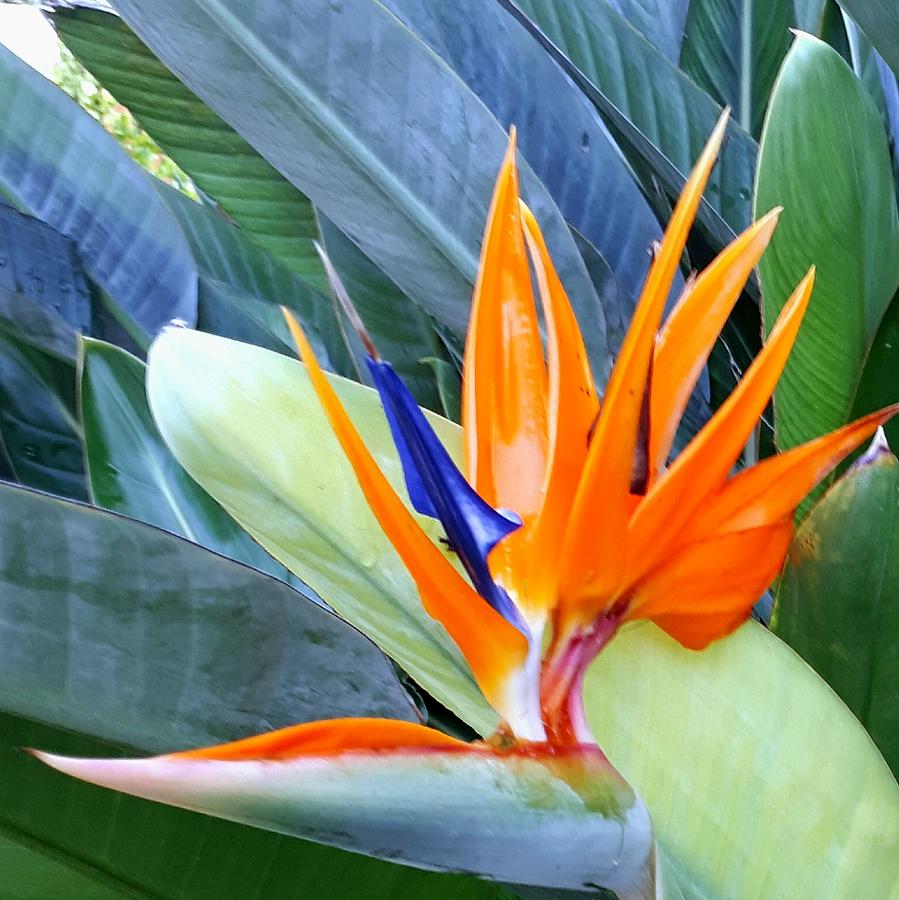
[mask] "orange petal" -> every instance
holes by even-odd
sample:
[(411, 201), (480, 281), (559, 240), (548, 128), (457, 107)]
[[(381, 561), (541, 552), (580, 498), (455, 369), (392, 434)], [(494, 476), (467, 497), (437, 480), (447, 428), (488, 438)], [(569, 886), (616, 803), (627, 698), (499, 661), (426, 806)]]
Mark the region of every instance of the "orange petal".
[(630, 527), (631, 549), (628, 582), (635, 581), (661, 561), (673, 545), (681, 539), (683, 530), (696, 512), (724, 482), (743, 446), (769, 400), (789, 355), (812, 292), (815, 272), (811, 269), (783, 308), (766, 344), (733, 392), (701, 431), (674, 462), (668, 472), (658, 479), (634, 515)]
[(504, 549), (507, 569), (499, 579), (510, 589), (526, 615), (543, 620), (554, 604), (559, 556), (570, 509), (587, 453), (590, 431), (596, 419), (599, 405), (585, 346), (572, 308), (553, 264), (538, 224), (530, 210), (522, 202), (521, 207), (526, 239), (535, 274), (546, 323), (549, 388), (548, 459), (543, 487), (543, 501), (538, 514), (497, 548), (497, 558)]
[(541, 501), (546, 462), (547, 375), (521, 222), (515, 154), (515, 133), (513, 129), (495, 188), (483, 242), (464, 357), (462, 414), (466, 471), (469, 482), (491, 506), (512, 509), (524, 519), (537, 512)]
[(688, 649), (699, 651), (705, 649), (711, 642), (728, 636), (747, 620), (747, 614), (742, 612), (734, 614), (728, 612), (711, 614), (702, 617), (689, 615), (662, 615), (654, 617), (652, 621), (683, 646)]
[(342, 718), (301, 724), (225, 744), (171, 754), (168, 758), (230, 760), (281, 760), (307, 756), (330, 756), (349, 751), (378, 751), (411, 748), (467, 749), (469, 745), (433, 729), (417, 724), (395, 720), (374, 718)]
[(718, 255), (685, 293), (669, 316), (657, 339), (655, 351), (650, 440), (651, 472), (655, 473), (663, 468), (671, 449), (677, 426), (713, 346), (749, 276), (761, 257), (771, 238), (781, 210), (777, 208), (751, 226)]
[[(564, 549), (559, 566), (562, 573), (561, 595), (566, 607), (583, 607), (576, 617), (587, 621), (617, 591), (627, 567), (623, 543), (630, 507), (629, 496), (636, 443), (649, 365), (660, 320), (683, 249), (722, 139), (729, 114), (725, 110), (683, 190), (650, 271), (610, 379), (577, 494), (571, 510)], [(590, 584), (589, 595), (583, 590)]]
[(416, 584), (426, 612), (442, 623), (465, 657), (486, 697), (502, 716), (510, 716), (508, 691), (510, 681), (527, 657), (528, 641), (520, 632), (482, 599), (429, 539), (376, 464), (320, 367), (301, 327), (290, 312), (282, 308), (301, 357), (307, 367), (311, 382), (351, 465), (368, 503)]
[(786, 519), (762, 528), (716, 535), (678, 549), (671, 558), (646, 576), (633, 590), (627, 618), (650, 618), (686, 646), (696, 649), (729, 632), (748, 616), (752, 607), (780, 570), (793, 534), (792, 520)]
[(689, 534), (698, 536), (712, 532), (734, 531), (759, 527), (791, 515), (804, 498), (841, 460), (875, 432), (877, 428), (899, 412), (899, 403), (876, 412), (869, 414), (830, 433), (778, 455), (771, 457), (731, 478), (709, 504), (699, 512), (689, 526)]

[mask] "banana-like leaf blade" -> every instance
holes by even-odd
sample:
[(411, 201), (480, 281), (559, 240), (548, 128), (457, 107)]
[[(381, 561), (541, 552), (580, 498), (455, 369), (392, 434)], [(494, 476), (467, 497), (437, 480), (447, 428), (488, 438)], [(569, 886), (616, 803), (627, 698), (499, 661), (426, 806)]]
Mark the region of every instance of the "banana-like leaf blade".
[(690, 4), (680, 65), (702, 88), (720, 103), (731, 107), (735, 119), (746, 132), (758, 138), (774, 81), (790, 42), (789, 28), (794, 13), (789, 0), (693, 0)]
[(151, 336), (170, 319), (178, 317), (192, 325), (196, 319), (196, 272), (190, 250), (177, 224), (153, 190), (153, 177), (141, 170), (106, 131), (66, 95), (4, 47), (0, 46), (0, 192), (10, 197), (17, 206), (74, 240), (90, 277), (105, 289), (137, 337)]
[(192, 179), (205, 194), (213, 198), (261, 247), (321, 291), (328, 287), (312, 244), (318, 235), (312, 204), (165, 67), (118, 16), (111, 13), (79, 6), (55, 9), (51, 18), (62, 40), (71, 52), (118, 101), (125, 105), (151, 137)]
[(732, 636), (699, 653), (683, 649), (650, 623), (640, 623), (618, 635), (598, 659), (587, 679), (587, 713), (600, 745), (645, 801), (652, 815), (657, 838), (684, 899), (699, 900), (734, 898), (844, 900), (848, 897), (899, 899), (899, 787), (867, 733), (830, 688), (788, 647), (755, 622), (749, 622)]
[(123, 350), (106, 343), (84, 338), (80, 366), (80, 404), (91, 496), (95, 504), (159, 527), (293, 584), (309, 599), (316, 599), (310, 590), (266, 553), (180, 466), (164, 443), (153, 421), (146, 399), (144, 364)]
[(785, 300), (811, 264), (818, 266), (814, 293), (793, 352), (775, 393), (775, 426), (778, 445), (784, 450), (845, 423), (849, 418), (866, 355), (899, 281), (899, 228), (889, 155), (880, 115), (849, 67), (831, 47), (807, 35), (797, 36), (774, 89), (762, 139), (755, 203), (757, 213), (782, 204), (784, 212), (770, 246), (760, 265), (766, 329), (770, 329)]
[(841, 7), (850, 15), (866, 34), (897, 76), (899, 76), (899, 9), (889, 0), (838, 0)]
[(554, 198), (567, 222), (586, 236), (609, 264), (630, 300), (637, 298), (649, 265), (648, 247), (661, 237), (661, 229), (632, 172), (592, 104), (562, 72), (536, 40), (495, 1), (461, 0), (451, 3), (434, 3), (427, 0), (388, 0), (384, 3), (456, 71), (503, 125), (518, 125), (520, 150)]
[[(348, 235), (404, 292), (458, 336), (464, 335), (489, 197), (506, 141), (502, 127), (454, 73), (381, 4), (365, 0), (259, 0), (255, 2), (179, 0), (161, 6), (153, 0), (120, 0), (115, 8), (165, 64)], [(528, 167), (523, 165), (523, 193), (543, 226), (561, 274), (598, 360), (603, 356), (598, 303), (566, 225), (553, 201)]]
[[(558, 60), (596, 105), (633, 166), (640, 166), (645, 190), (652, 190), (651, 179), (657, 178), (671, 197), (676, 197), (721, 113), (720, 107), (687, 76), (661, 56), (638, 32), (606, 3), (592, 0), (500, 0), (510, 11), (527, 20), (563, 57)], [(735, 122), (731, 122), (718, 164), (712, 174), (698, 220), (720, 248), (749, 224), (751, 190), (757, 145)]]
[(899, 462), (886, 448), (876, 446), (831, 487), (812, 510), (796, 534), (778, 590), (774, 630), (835, 688), (863, 723), (895, 773), (899, 772), (899, 657), (891, 637), (899, 632)]
[[(277, 559), (310, 585), (334, 610), (365, 633), (415, 677), (426, 690), (486, 735), (498, 722), (474, 682), (470, 670), (442, 627), (425, 613), (410, 578), (369, 509), (308, 380), (305, 368), (298, 362), (261, 349), (185, 329), (168, 329), (150, 350), (147, 386), (150, 406), (162, 436), (180, 463), (219, 503)], [(395, 487), (405, 494), (402, 470), (375, 390), (337, 378), (333, 382), (362, 436)], [(458, 452), (458, 427), (436, 415), (430, 417), (440, 436)], [(432, 519), (422, 519), (422, 525), (437, 538), (440, 533)]]

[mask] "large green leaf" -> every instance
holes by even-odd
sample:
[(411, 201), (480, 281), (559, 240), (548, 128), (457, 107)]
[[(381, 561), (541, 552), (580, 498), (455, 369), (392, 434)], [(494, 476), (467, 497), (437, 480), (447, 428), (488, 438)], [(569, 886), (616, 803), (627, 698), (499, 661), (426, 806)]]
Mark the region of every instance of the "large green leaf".
[(326, 284), (312, 241), (318, 236), (311, 202), (272, 167), (249, 144), (166, 69), (118, 16), (93, 9), (76, 7), (55, 9), (52, 20), (63, 41), (76, 57), (135, 117), (161, 148), (258, 243), (287, 266), (324, 291)]
[[(231, 558), (242, 562), (289, 582), (292, 578), (284, 567), (271, 558), (180, 466), (164, 443), (154, 423), (146, 400), (144, 364), (123, 350), (106, 343), (84, 339), (80, 367), (80, 405), (91, 497), (95, 504), (157, 526)], [(293, 577), (296, 587), (304, 587)]]
[[(115, 6), (160, 59), (346, 233), (403, 291), (459, 336), (464, 333), (488, 203), (506, 139), (499, 124), (450, 69), (383, 6), (371, 0), (252, 0), (175, 0), (162, 6), (153, 0), (120, 0)], [(597, 301), (566, 226), (551, 198), (527, 166), (523, 166), (524, 194), (547, 233), (547, 239), (597, 358), (603, 357), (601, 321)]]
[(840, 6), (848, 12), (869, 38), (892, 69), (895, 74), (899, 75), (899, 9), (892, 0), (838, 0)]
[(723, 900), (729, 898), (844, 900), (850, 897), (899, 899), (899, 787), (868, 735), (828, 686), (787, 646), (752, 621), (730, 637), (699, 653), (683, 649), (650, 623), (640, 623), (619, 634), (599, 658), (587, 678), (587, 713), (599, 742), (611, 760), (647, 802), (659, 842), (684, 900)]
[(412, 720), (414, 714), (388, 663), (363, 636), (274, 579), (139, 522), (18, 488), (0, 486), (0, 773), (0, 895), (11, 900), (154, 898), (161, 900), (286, 900), (303, 896), (355, 900), (361, 887), (375, 900), (414, 900), (427, 895), (463, 900), (486, 900), (503, 896), (498, 889), (469, 879), (423, 873), (102, 791), (57, 775), (15, 749), (25, 745), (82, 755), (164, 751), (237, 737), (301, 720), (344, 715), (383, 715)]
[[(563, 55), (561, 62), (595, 102), (622, 148), (632, 160), (639, 160), (658, 179), (670, 195), (676, 196), (711, 132), (722, 109), (688, 77), (660, 55), (638, 32), (603, 0), (499, 0), (505, 6), (524, 14)], [(721, 245), (727, 240), (727, 229), (709, 213), (717, 210), (733, 231), (743, 230), (749, 222), (751, 189), (757, 145), (736, 123), (731, 122), (718, 165), (712, 175), (700, 220)]]
[(677, 64), (681, 53), (681, 48), (690, 0), (608, 0), (609, 5), (623, 16), (673, 64)]
[(503, 125), (517, 124), (520, 150), (557, 203), (567, 222), (587, 237), (611, 267), (629, 298), (637, 298), (648, 267), (647, 249), (661, 236), (661, 229), (634, 176), (591, 103), (563, 73), (525, 28), (492, 0), (458, 0), (452, 3), (434, 3), (429, 0), (388, 0), (384, 3), (457, 72)]
[[(467, 665), (443, 628), (424, 612), (411, 580), (367, 506), (300, 362), (261, 349), (185, 329), (169, 329), (154, 343), (149, 355), (148, 394), (151, 409), (164, 439), (183, 467), (277, 559), (310, 585), (337, 613), (358, 627), (403, 666), (426, 690), (485, 734), (495, 728), (496, 718), (477, 688)], [(401, 468), (375, 391), (336, 377), (335, 386), (376, 459), (396, 487), (403, 484)], [(458, 431), (449, 421), (432, 416), (439, 433), (446, 438)], [(438, 530), (432, 519), (421, 522), (436, 538)]]
[(18, 207), (44, 221), (74, 241), (90, 276), (110, 294), (122, 316), (136, 333), (153, 334), (174, 316), (193, 324), (196, 317), (196, 273), (190, 251), (176, 222), (155, 194), (152, 177), (140, 169), (110, 135), (66, 95), (4, 47), (0, 46), (0, 194), (6, 194)]
[[(899, 331), (899, 295), (897, 293), (886, 312), (869, 351), (857, 390), (852, 413), (853, 418), (884, 407), (899, 400)], [(895, 418), (886, 423), (884, 429), (891, 447), (899, 447), (899, 421)]]
[(790, 0), (691, 0), (681, 58), (681, 66), (700, 86), (720, 103), (731, 107), (736, 120), (746, 132), (758, 138), (773, 83), (790, 43), (789, 29), (793, 12)]
[(899, 631), (899, 462), (883, 444), (872, 449), (819, 500), (796, 534), (777, 593), (774, 628), (833, 687), (863, 723), (895, 772), (899, 772), (899, 658), (893, 638)]
[(87, 499), (79, 425), (75, 416), (75, 372), (73, 364), (46, 353), (14, 335), (0, 329), (0, 430), (6, 455), (17, 480), (28, 485), (77, 499)]
[[(343, 375), (356, 375), (345, 339), (335, 314), (333, 303), (329, 297), (315, 290), (251, 241), (216, 209), (200, 204), (161, 182), (157, 182), (157, 191), (179, 223), (190, 245), (198, 270), (202, 290), (211, 284), (214, 291), (225, 294), (238, 309), (245, 307), (244, 315), (256, 320), (272, 339), (291, 345), (279, 306), (286, 306), (299, 316), (324, 366)], [(259, 303), (268, 305), (270, 312), (263, 316), (259, 310)], [(207, 291), (206, 302), (214, 302)]]
[(850, 414), (867, 352), (899, 281), (899, 229), (889, 156), (880, 115), (848, 66), (831, 47), (807, 35), (798, 36), (785, 62), (773, 93), (761, 145), (755, 203), (757, 212), (782, 204), (785, 211), (769, 248), (760, 265), (766, 331), (770, 329), (785, 301), (810, 265), (817, 265), (815, 288), (800, 334), (775, 394), (775, 425), (778, 444), (785, 449), (845, 423)]
[[(599, 739), (613, 762), (646, 797), (674, 880), (685, 897), (707, 900), (736, 896), (803, 897), (802, 885), (815, 878), (823, 897), (861, 896), (869, 883), (876, 896), (890, 897), (896, 881), (899, 838), (899, 789), (862, 729), (819, 678), (776, 638), (754, 625), (701, 654), (683, 650), (648, 624), (625, 631), (603, 654), (590, 677), (590, 712)], [(482, 731), (491, 725), (491, 717), (460, 676), (458, 661), (438, 641), (428, 642), (412, 584), (377, 529), (298, 364), (260, 350), (181, 330), (165, 333), (151, 351), (150, 398), (163, 433), (183, 463), (227, 506), (240, 508), (239, 519), (255, 518), (262, 541), (290, 543), (282, 551), (331, 601), (335, 574), (313, 570), (328, 561), (314, 557), (307, 530), (314, 526), (321, 536), (340, 534), (343, 582), (359, 599), (339, 597), (342, 613), (371, 634), (417, 678)], [(369, 447), (395, 484), (402, 479), (374, 393), (365, 388), (333, 380)], [(461, 432), (445, 422), (437, 427), (453, 452), (458, 452)], [(371, 588), (375, 579), (389, 579), (390, 598)], [(278, 438), (254, 442), (251, 435), (263, 431)], [(361, 569), (370, 573), (370, 583), (353, 574)], [(306, 484), (297, 484), (297, 470), (307, 473)], [(362, 600), (379, 601), (375, 614)], [(251, 399), (265, 396), (265, 412)]]

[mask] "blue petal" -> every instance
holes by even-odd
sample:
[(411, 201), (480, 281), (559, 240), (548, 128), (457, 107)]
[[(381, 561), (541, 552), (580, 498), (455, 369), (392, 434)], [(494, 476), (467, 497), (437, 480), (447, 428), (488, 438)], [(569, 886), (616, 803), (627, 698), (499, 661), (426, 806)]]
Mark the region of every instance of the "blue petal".
[(506, 592), (493, 581), (487, 563), (487, 555), (497, 543), (521, 525), (520, 519), (513, 514), (496, 510), (484, 501), (469, 484), (456, 466), (409, 391), (389, 363), (368, 358), (367, 362), (380, 396), (402, 464), (407, 488), (413, 506), (419, 513), (436, 518), (441, 522), (449, 541), (462, 563), (478, 593), (510, 622), (526, 632), (526, 627), (520, 614)]

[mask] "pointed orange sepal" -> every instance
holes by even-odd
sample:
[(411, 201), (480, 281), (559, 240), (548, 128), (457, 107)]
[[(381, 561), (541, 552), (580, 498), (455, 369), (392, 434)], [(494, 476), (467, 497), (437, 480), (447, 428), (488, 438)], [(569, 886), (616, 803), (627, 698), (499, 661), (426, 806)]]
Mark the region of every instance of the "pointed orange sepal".
[(633, 583), (658, 564), (681, 538), (683, 530), (696, 512), (723, 484), (771, 396), (791, 350), (813, 290), (814, 272), (812, 268), (784, 306), (767, 342), (735, 389), (707, 424), (674, 462), (668, 472), (657, 480), (643, 502), (637, 508), (630, 524), (631, 554), (627, 581)]
[(792, 538), (792, 520), (785, 519), (762, 528), (716, 535), (676, 550), (670, 559), (646, 576), (633, 590), (627, 618), (646, 618), (655, 622), (686, 647), (699, 649), (730, 632), (747, 618), (752, 607), (779, 571)]
[(380, 718), (342, 718), (300, 724), (225, 744), (171, 754), (168, 758), (223, 760), (284, 760), (307, 756), (331, 756), (341, 753), (355, 751), (373, 752), (401, 749), (466, 749), (470, 745), (435, 730), (418, 724)]
[(725, 110), (684, 188), (650, 270), (602, 402), (602, 407), (571, 513), (564, 547), (559, 566), (563, 580), (560, 586), (560, 602), (569, 609), (571, 619), (588, 622), (617, 591), (625, 575), (627, 561), (622, 545), (631, 507), (630, 493), (634, 460), (650, 362), (662, 314), (685, 243), (718, 152), (729, 114)]
[(494, 192), (483, 242), (464, 359), (462, 418), (464, 433), (465, 466), (469, 482), (491, 506), (513, 509), (525, 520), (539, 508), (546, 465), (547, 423), (547, 376), (521, 221), (513, 128)]
[(714, 344), (750, 275), (767, 247), (781, 212), (779, 208), (772, 211), (751, 226), (721, 252), (688, 289), (670, 314), (657, 339), (654, 362), (654, 381), (652, 394), (650, 442), (650, 472), (655, 473), (664, 467), (673, 442), (677, 426)]
[(586, 350), (573, 310), (553, 264), (537, 221), (529, 209), (522, 203), (521, 208), (526, 240), (533, 267), (546, 321), (549, 392), (548, 415), (548, 458), (543, 486), (543, 501), (537, 514), (496, 548), (495, 556), (507, 564), (499, 579), (514, 593), (517, 602), (529, 618), (543, 620), (555, 602), (555, 586), (558, 576), (558, 561), (570, 509), (587, 452), (590, 432), (600, 408)]
[(318, 398), (349, 461), (370, 507), (416, 584), (423, 604), (428, 613), (442, 623), (467, 660), (484, 694), (501, 715), (507, 715), (507, 691), (510, 679), (527, 657), (528, 643), (524, 635), (484, 601), (430, 540), (383, 474), (368, 450), (323, 372), (299, 324), (290, 312), (281, 307)]
[(718, 493), (696, 516), (689, 526), (688, 533), (697, 535), (713, 532), (734, 531), (763, 526), (792, 514), (807, 494), (846, 457), (882, 425), (899, 412), (899, 403), (876, 412), (869, 414), (830, 433), (785, 452), (771, 457), (731, 478)]

